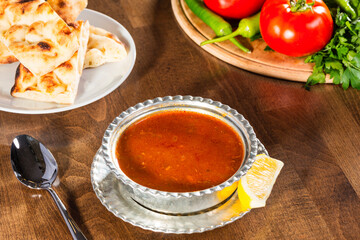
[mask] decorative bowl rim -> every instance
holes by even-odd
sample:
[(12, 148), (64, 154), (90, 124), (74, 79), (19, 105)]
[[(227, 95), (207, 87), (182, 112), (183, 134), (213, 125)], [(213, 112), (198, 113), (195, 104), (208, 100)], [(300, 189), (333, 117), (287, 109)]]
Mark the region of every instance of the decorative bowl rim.
[[(243, 176), (244, 176), (251, 167), (258, 152), (258, 143), (255, 132), (249, 122), (240, 114), (234, 109), (220, 102), (211, 100), (210, 98), (195, 97), (188, 95), (184, 96), (179, 95), (173, 96), (159, 97), (139, 103), (131, 107), (124, 111), (112, 121), (106, 130), (103, 137), (101, 149), (103, 153), (103, 156), (107, 165), (117, 178), (130, 187), (146, 194), (150, 194), (154, 196), (172, 197), (177, 198), (184, 197), (188, 198), (193, 197), (198, 197), (219, 191), (235, 183)], [(123, 173), (119, 172), (114, 164), (110, 153), (111, 145), (111, 137), (115, 134), (120, 123), (128, 116), (144, 108), (162, 103), (177, 102), (175, 103), (184, 102), (190, 102), (194, 102), (203, 103), (220, 108), (238, 120), (242, 125), (249, 137), (250, 142), (248, 143), (250, 147), (249, 158), (244, 160), (244, 162), (237, 172), (230, 178), (226, 181), (216, 186), (211, 187), (207, 189), (190, 192), (168, 192), (149, 188), (139, 184), (132, 180)]]

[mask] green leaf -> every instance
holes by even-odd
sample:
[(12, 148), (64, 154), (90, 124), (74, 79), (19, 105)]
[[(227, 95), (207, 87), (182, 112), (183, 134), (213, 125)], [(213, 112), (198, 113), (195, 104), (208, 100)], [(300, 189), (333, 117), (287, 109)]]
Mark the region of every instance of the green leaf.
[(359, 39), (360, 38), (356, 35), (353, 35), (351, 38), (351, 43), (356, 43)]
[(317, 54), (319, 55), (315, 55), (314, 58), (315, 65), (318, 66), (318, 67), (323, 65), (323, 55)]
[(356, 54), (355, 52), (356, 55), (352, 58), (351, 63), (357, 67), (360, 68), (360, 53)]
[(348, 15), (338, 8), (335, 18), (334, 34), (333, 37), (325, 47), (320, 51), (306, 58), (305, 63), (315, 63), (311, 76), (309, 77), (305, 86), (307, 89), (312, 85), (319, 83), (324, 83), (326, 74), (329, 74), (334, 84), (341, 84), (344, 89), (350, 88), (350, 86), (356, 89), (360, 89), (360, 17), (352, 22), (348, 16)]
[(348, 88), (350, 84), (350, 80), (352, 76), (352, 74), (349, 69), (348, 67), (342, 75), (341, 78), (340, 83), (342, 83), (342, 86), (344, 90), (348, 89)]
[(348, 19), (348, 17), (346, 13), (345, 12), (341, 12), (340, 8), (338, 8), (336, 17), (335, 22), (336, 25), (340, 27), (343, 27), (347, 21)]
[(349, 51), (347, 55), (347, 59), (350, 61), (352, 61), (356, 55), (356, 52), (351, 50), (352, 51)]
[(306, 63), (310, 63), (313, 62), (313, 56), (315, 55), (311, 55), (307, 57), (304, 62)]
[(250, 38), (250, 41), (254, 41), (258, 39), (262, 38), (262, 36), (260, 32), (256, 34)]
[(352, 34), (357, 35), (355, 31), (353, 29), (352, 24), (348, 21), (345, 23), (349, 30)]
[(324, 83), (325, 81), (325, 74), (322, 72), (318, 73), (314, 73), (311, 75), (309, 77), (306, 84), (309, 85), (314, 85), (320, 83)]
[(338, 30), (338, 34), (341, 36), (344, 35), (346, 30), (343, 28)]
[(337, 70), (331, 70), (330, 73), (330, 79), (333, 79), (333, 83), (336, 84), (340, 84), (340, 72)]
[(341, 44), (345, 44), (345, 46), (348, 40), (346, 38), (341, 36), (340, 38), (339, 36), (339, 41)]
[(358, 20), (356, 23), (355, 21), (355, 25), (354, 29), (355, 31), (359, 31), (360, 29), (360, 23)]
[(330, 58), (334, 58), (337, 59), (338, 57), (336, 49), (333, 50), (332, 48), (330, 52), (329, 51), (329, 56)]
[(346, 89), (349, 87), (350, 83), (352, 87), (356, 89), (360, 89), (360, 71), (354, 68), (350, 67), (348, 67), (345, 71), (341, 78), (342, 86), (345, 90)]
[(275, 51), (269, 47), (270, 46), (266, 46), (264, 50), (265, 51)]
[(342, 64), (343, 64), (345, 68), (350, 67), (351, 64), (348, 60), (344, 59), (342, 60)]
[(337, 54), (339, 59), (341, 59), (345, 57), (349, 51), (349, 48), (345, 47), (341, 47), (337, 49)]
[(350, 74), (351, 72), (352, 77), (350, 78), (351, 86), (356, 89), (360, 89), (360, 71), (356, 69), (352, 68), (349, 68)]
[(352, 6), (356, 8), (358, 6), (359, 2), (358, 0), (350, 0), (351, 7)]
[(339, 70), (343, 70), (343, 67), (342, 63), (336, 60), (332, 61), (325, 62), (325, 69), (327, 69), (332, 70), (330, 69)]

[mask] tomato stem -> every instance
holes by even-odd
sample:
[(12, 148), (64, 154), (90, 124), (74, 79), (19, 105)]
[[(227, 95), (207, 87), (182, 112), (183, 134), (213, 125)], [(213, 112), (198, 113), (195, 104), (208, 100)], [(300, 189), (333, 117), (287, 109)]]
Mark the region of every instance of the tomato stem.
[(291, 12), (302, 12), (306, 11), (310, 9), (311, 10), (315, 3), (315, 0), (311, 3), (307, 3), (307, 0), (290, 0)]

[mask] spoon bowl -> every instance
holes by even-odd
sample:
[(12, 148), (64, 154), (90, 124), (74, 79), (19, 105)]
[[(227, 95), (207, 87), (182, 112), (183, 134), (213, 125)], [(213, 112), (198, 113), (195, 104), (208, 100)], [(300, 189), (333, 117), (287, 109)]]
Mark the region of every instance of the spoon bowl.
[(57, 176), (58, 171), (58, 167), (57, 163), (55, 159), (49, 150), (41, 143), (32, 137), (27, 135), (21, 135), (14, 138), (11, 148), (11, 159), (12, 167), (16, 176), (21, 183), (31, 188), (36, 189), (45, 189), (50, 188), (52, 184), (55, 180)]
[(75, 239), (86, 239), (85, 237), (69, 214), (64, 205), (56, 193), (51, 187), (57, 176), (58, 170), (57, 162), (49, 150), (41, 143), (33, 137), (26, 135), (19, 135), (13, 139), (11, 150), (11, 164), (16, 177), (21, 183), (30, 188), (35, 189), (42, 189), (46, 190), (50, 193), (61, 213), (74, 240)]

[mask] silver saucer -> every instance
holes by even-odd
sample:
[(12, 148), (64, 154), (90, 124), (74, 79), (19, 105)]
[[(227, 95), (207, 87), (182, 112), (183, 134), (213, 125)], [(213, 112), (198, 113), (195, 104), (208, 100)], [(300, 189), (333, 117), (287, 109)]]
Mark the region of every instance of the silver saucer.
[[(116, 216), (125, 221), (141, 228), (157, 232), (182, 234), (199, 233), (221, 227), (243, 217), (248, 211), (244, 212), (240, 210), (241, 206), (238, 197), (237, 192), (224, 204), (218, 208), (204, 213), (188, 216), (172, 216), (154, 212), (140, 205), (130, 198), (130, 196), (125, 195), (123, 190), (124, 186), (122, 182), (118, 180), (107, 166), (100, 149), (95, 156), (91, 168), (91, 180), (93, 188), (97, 196), (105, 207)], [(262, 143), (258, 139), (259, 147), (258, 154), (264, 153), (268, 155), (266, 150)]]

